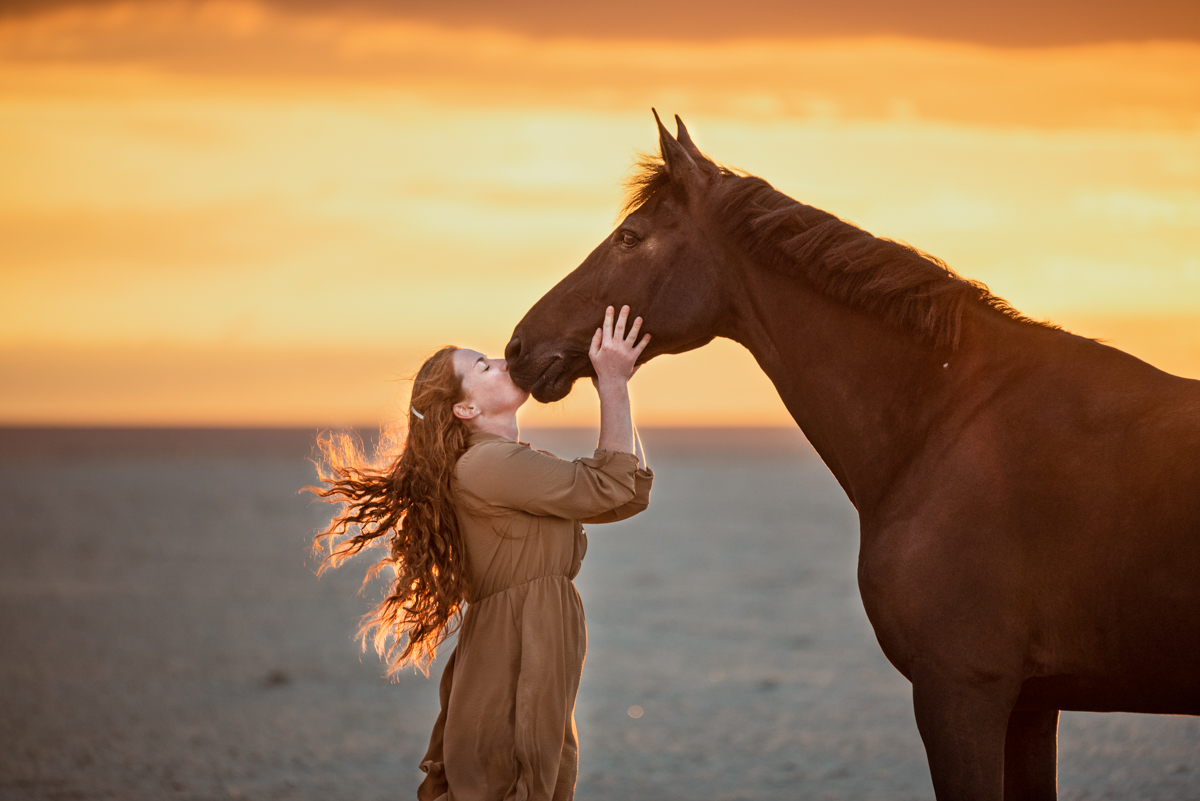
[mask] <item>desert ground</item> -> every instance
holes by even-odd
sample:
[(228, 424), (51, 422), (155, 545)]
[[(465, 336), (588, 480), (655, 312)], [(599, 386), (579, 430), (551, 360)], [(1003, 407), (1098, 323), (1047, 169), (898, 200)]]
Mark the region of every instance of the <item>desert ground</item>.
[[(330, 510), (297, 491), (314, 480), (310, 431), (57, 431), (5, 429), (0, 438), (0, 799), (411, 799), (421, 776), (417, 767), (437, 710), (437, 663), (428, 677), (410, 671), (389, 683), (374, 652), (364, 653), (352, 636), (377, 587), (356, 596), (365, 560), (319, 578), (308, 545)], [(867, 621), (856, 588), (857, 529), (855, 511), (797, 431), (646, 431), (649, 458), (658, 476), (650, 510), (629, 522), (589, 528), (590, 548), (577, 584), (588, 614), (589, 651), (576, 712), (581, 744), (580, 801), (639, 799), (932, 799), (932, 789), (911, 708), (909, 684), (885, 661)], [(1060, 733), (1060, 799), (1200, 799), (1200, 718), (1064, 713)], [(593, 435), (582, 431), (530, 432), (532, 443), (570, 458), (589, 451)]]

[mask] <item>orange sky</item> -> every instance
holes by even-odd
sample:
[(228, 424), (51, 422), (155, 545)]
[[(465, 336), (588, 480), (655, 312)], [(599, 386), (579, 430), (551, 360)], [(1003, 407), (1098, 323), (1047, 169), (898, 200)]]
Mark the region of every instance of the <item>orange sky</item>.
[[(733, 39), (787, 38), (809, 40), (834, 37), (899, 36), (1005, 46), (1042, 46), (1092, 44), (1101, 42), (1200, 39), (1200, 6), (1190, 0), (1142, 0), (1135, 4), (1096, 0), (1009, 0), (1004, 3), (950, 0), (741, 0), (733, 7), (725, 0), (608, 0), (603, 3), (566, 3), (559, 0), (453, 0), (264, 0), (268, 9), (300, 15), (325, 13), (336, 8), (339, 15), (371, 20), (399, 19), (450, 27), (488, 28), (536, 38), (563, 37), (616, 41), (661, 40), (712, 42)], [(41, 14), (49, 9), (111, 5), (111, 0), (6, 0), (0, 7), (0, 15), (23, 16)]]
[[(394, 415), (402, 387), (392, 380), (414, 370), (420, 355), (447, 341), (498, 352), (524, 310), (608, 233), (619, 203), (619, 182), (635, 153), (657, 143), (648, 107), (683, 115), (701, 146), (719, 160), (761, 175), (794, 197), (939, 256), (1029, 313), (1108, 340), (1174, 372), (1200, 377), (1200, 54), (1191, 4), (1177, 19), (1177, 41), (1072, 41), (1048, 28), (1054, 47), (1001, 47), (981, 36), (937, 40), (938, 32), (832, 28), (838, 38), (803, 36), (782, 23), (776, 36), (723, 39), (710, 30), (670, 37), (581, 36), (568, 20), (552, 30), (466, 26), (413, 5), (409, 13), (330, 12), (318, 4), (96, 3), (0, 16), (0, 360), (0, 423), (366, 424)], [(638, 418), (645, 424), (754, 424), (787, 422), (769, 385), (737, 345), (722, 343), (689, 355), (654, 361), (634, 381)], [(590, 388), (581, 386), (567, 402), (525, 413), (527, 424), (585, 424), (595, 420)]]

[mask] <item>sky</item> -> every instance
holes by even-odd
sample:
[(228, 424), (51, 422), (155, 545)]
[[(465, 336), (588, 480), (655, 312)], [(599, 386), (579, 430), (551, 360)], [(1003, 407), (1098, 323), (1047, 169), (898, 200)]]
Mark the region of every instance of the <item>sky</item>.
[[(135, 425), (373, 425), (401, 415), (406, 377), (438, 346), (451, 342), (499, 355), (523, 312), (610, 232), (621, 201), (621, 180), (636, 156), (658, 145), (650, 108), (683, 116), (699, 146), (720, 162), (760, 175), (794, 198), (936, 255), (1029, 314), (1109, 342), (1174, 373), (1200, 378), (1200, 4), (1017, 3), (997, 11), (995, 4), (862, 2), (824, 5), (774, 2), (592, 5), (540, 2), (493, 3), (225, 2), (0, 2), (0, 379), (0, 424)], [(697, 352), (652, 361), (633, 380), (635, 416), (643, 425), (787, 425), (786, 412), (746, 351), (720, 341)], [(566, 401), (522, 412), (524, 425), (594, 425), (596, 405), (586, 381)]]

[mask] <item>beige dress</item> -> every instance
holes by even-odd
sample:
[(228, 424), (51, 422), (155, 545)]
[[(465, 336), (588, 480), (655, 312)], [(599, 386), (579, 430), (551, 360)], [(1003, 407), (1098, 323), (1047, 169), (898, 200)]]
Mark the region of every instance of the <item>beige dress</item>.
[(581, 522), (611, 522), (634, 515), (648, 506), (653, 473), (639, 469), (632, 454), (597, 450), (592, 458), (565, 461), (496, 435), (476, 433), (458, 463), (453, 487), (459, 523), (466, 547), (471, 589), (456, 648), (445, 665), (440, 687), (441, 708), (422, 767), (427, 774), (418, 791), (420, 801), (562, 801), (574, 798), (578, 759), (573, 711), (587, 645), (583, 607), (571, 579), (578, 573), (587, 545)]

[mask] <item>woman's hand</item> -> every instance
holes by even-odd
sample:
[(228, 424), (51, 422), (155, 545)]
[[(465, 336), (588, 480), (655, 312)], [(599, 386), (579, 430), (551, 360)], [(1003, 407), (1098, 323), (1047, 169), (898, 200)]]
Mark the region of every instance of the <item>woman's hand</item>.
[(589, 356), (596, 373), (595, 383), (600, 400), (601, 420), (598, 449), (630, 453), (635, 453), (635, 441), (627, 383), (636, 368), (636, 363), (651, 338), (648, 334), (637, 340), (642, 321), (640, 317), (635, 319), (627, 335), (625, 327), (629, 312), (629, 306), (623, 306), (614, 324), (614, 310), (611, 306), (606, 309), (603, 328), (597, 329), (589, 349)]
[(642, 323), (642, 317), (635, 318), (626, 335), (625, 327), (630, 310), (628, 306), (623, 306), (614, 324), (614, 309), (610, 305), (606, 310), (603, 327), (596, 330), (589, 351), (589, 356), (597, 377), (597, 387), (611, 381), (628, 382), (636, 368), (636, 362), (650, 341), (650, 335), (646, 334), (638, 342), (638, 336)]

